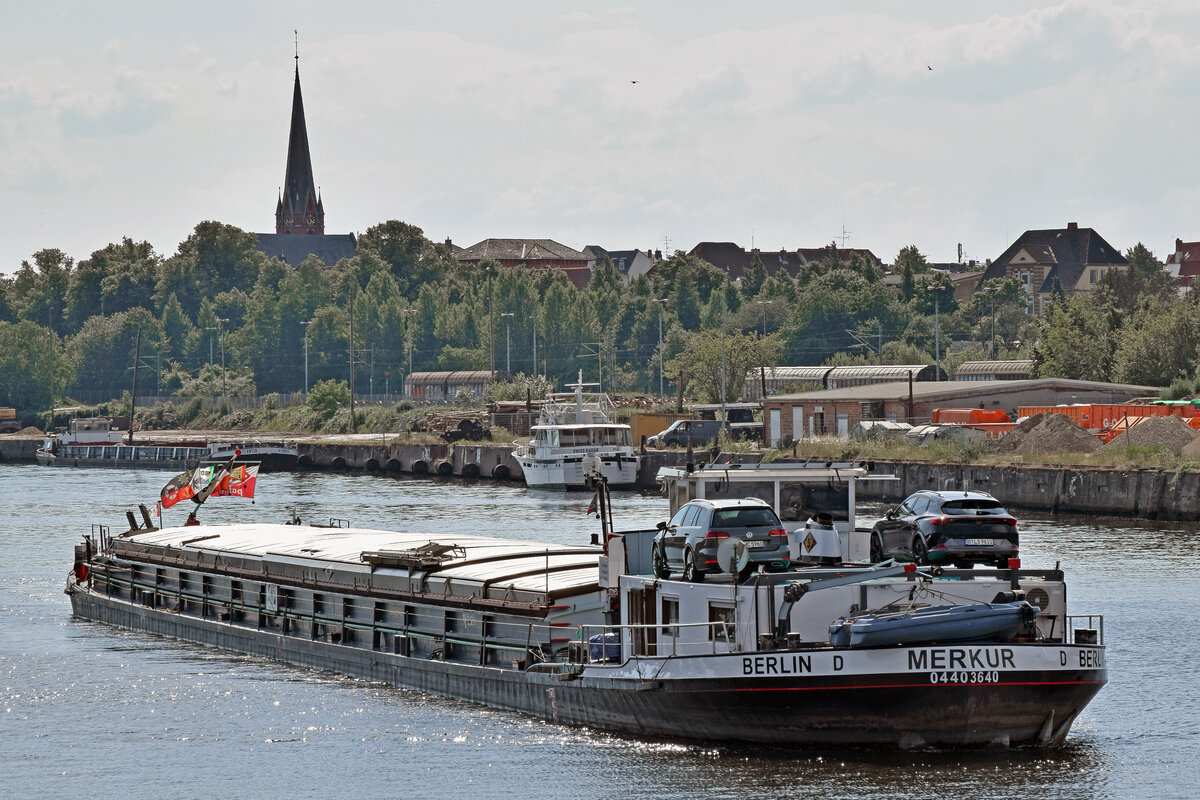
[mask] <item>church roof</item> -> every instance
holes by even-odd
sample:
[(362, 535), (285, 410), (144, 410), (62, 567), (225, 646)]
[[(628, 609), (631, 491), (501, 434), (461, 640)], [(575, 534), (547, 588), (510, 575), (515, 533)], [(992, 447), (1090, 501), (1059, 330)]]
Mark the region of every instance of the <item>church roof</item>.
[(341, 259), (355, 256), (357, 252), (356, 237), (352, 234), (279, 234), (257, 233), (258, 249), (269, 256), (278, 258), (294, 268), (304, 261), (310, 254), (318, 257), (328, 266), (333, 266)]

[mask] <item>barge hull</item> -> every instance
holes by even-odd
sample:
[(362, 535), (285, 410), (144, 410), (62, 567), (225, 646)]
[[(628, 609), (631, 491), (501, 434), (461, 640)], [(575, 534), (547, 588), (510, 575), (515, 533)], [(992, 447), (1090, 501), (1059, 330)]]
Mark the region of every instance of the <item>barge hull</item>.
[(663, 658), (647, 659), (642, 669), (554, 664), (556, 671), (515, 670), (409, 656), (296, 636), (149, 607), (73, 585), (68, 591), (76, 617), (122, 628), (263, 657), (306, 668), (320, 669), (536, 716), (552, 722), (675, 739), (730, 740), (788, 746), (847, 744), (881, 744), (904, 748), (930, 746), (1046, 745), (1062, 743), (1078, 713), (1106, 682), (1101, 648), (1056, 646), (1070, 662), (1100, 652), (1100, 666), (1068, 670), (1007, 671), (996, 683), (931, 683), (927, 673), (788, 677), (753, 677), (732, 684), (724, 679), (665, 682), (653, 679), (663, 665)]

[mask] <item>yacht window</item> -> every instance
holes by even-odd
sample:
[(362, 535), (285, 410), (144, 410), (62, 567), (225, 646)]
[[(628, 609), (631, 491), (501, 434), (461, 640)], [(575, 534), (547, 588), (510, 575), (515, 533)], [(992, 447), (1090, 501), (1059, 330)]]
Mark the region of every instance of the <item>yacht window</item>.
[(562, 446), (585, 446), (589, 444), (588, 430), (585, 428), (564, 428), (560, 431)]

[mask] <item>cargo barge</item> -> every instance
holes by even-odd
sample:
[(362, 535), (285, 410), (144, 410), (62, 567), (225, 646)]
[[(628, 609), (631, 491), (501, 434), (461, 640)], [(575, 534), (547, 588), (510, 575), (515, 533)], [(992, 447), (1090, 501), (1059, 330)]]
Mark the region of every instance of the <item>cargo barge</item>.
[[(650, 566), (654, 531), (612, 532), (608, 521), (596, 543), (567, 546), (486, 537), (279, 524), (204, 525), (156, 530), (147, 512), (119, 535), (97, 525), (78, 547), (67, 590), (76, 617), (535, 715), (550, 721), (652, 737), (792, 746), (850, 744), (905, 748), (1061, 744), (1081, 711), (1107, 681), (1102, 619), (1068, 615), (1065, 584), (1060, 570), (986, 569), (921, 573), (913, 565), (852, 563), (800, 567), (783, 573), (718, 574), (699, 584), (654, 577)], [(1029, 623), (1014, 633), (962, 640), (945, 633), (882, 647), (832, 642), (831, 630), (867, 612), (1024, 601), (1034, 606)]]
[(125, 442), (127, 432), (116, 430), (110, 418), (77, 418), (70, 421), (67, 429), (47, 435), (35, 455), (36, 461), (44, 466), (103, 467), (169, 469), (184, 469), (202, 462), (225, 461), (237, 452), (243, 459), (257, 462), (265, 472), (293, 469), (297, 466), (298, 450), (294, 443), (253, 441), (236, 442), (160, 441), (143, 438), (140, 444)]

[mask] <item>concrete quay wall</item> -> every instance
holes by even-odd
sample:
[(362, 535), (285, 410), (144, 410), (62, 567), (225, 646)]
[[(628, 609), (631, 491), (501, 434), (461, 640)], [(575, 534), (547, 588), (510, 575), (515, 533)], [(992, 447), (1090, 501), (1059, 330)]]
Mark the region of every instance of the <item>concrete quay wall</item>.
[(920, 490), (977, 490), (989, 492), (1008, 507), (1065, 514), (1086, 514), (1124, 516), (1156, 520), (1200, 520), (1200, 473), (1147, 470), (1080, 467), (997, 466), (875, 461), (876, 473), (894, 474), (898, 480), (867, 482), (858, 487), (857, 496), (862, 499), (898, 503), (910, 493)]
[[(343, 469), (421, 475), (523, 481), (521, 467), (513, 456), (511, 444), (417, 444), (393, 442), (313, 442), (298, 442), (300, 469)], [(682, 464), (686, 459), (686, 453), (673, 451), (650, 451), (643, 454), (638, 480), (638, 489), (656, 489), (655, 477), (661, 466)]]
[(21, 435), (9, 434), (0, 436), (0, 462), (31, 462), (35, 460), (37, 450), (42, 444), (42, 437), (32, 437)]

